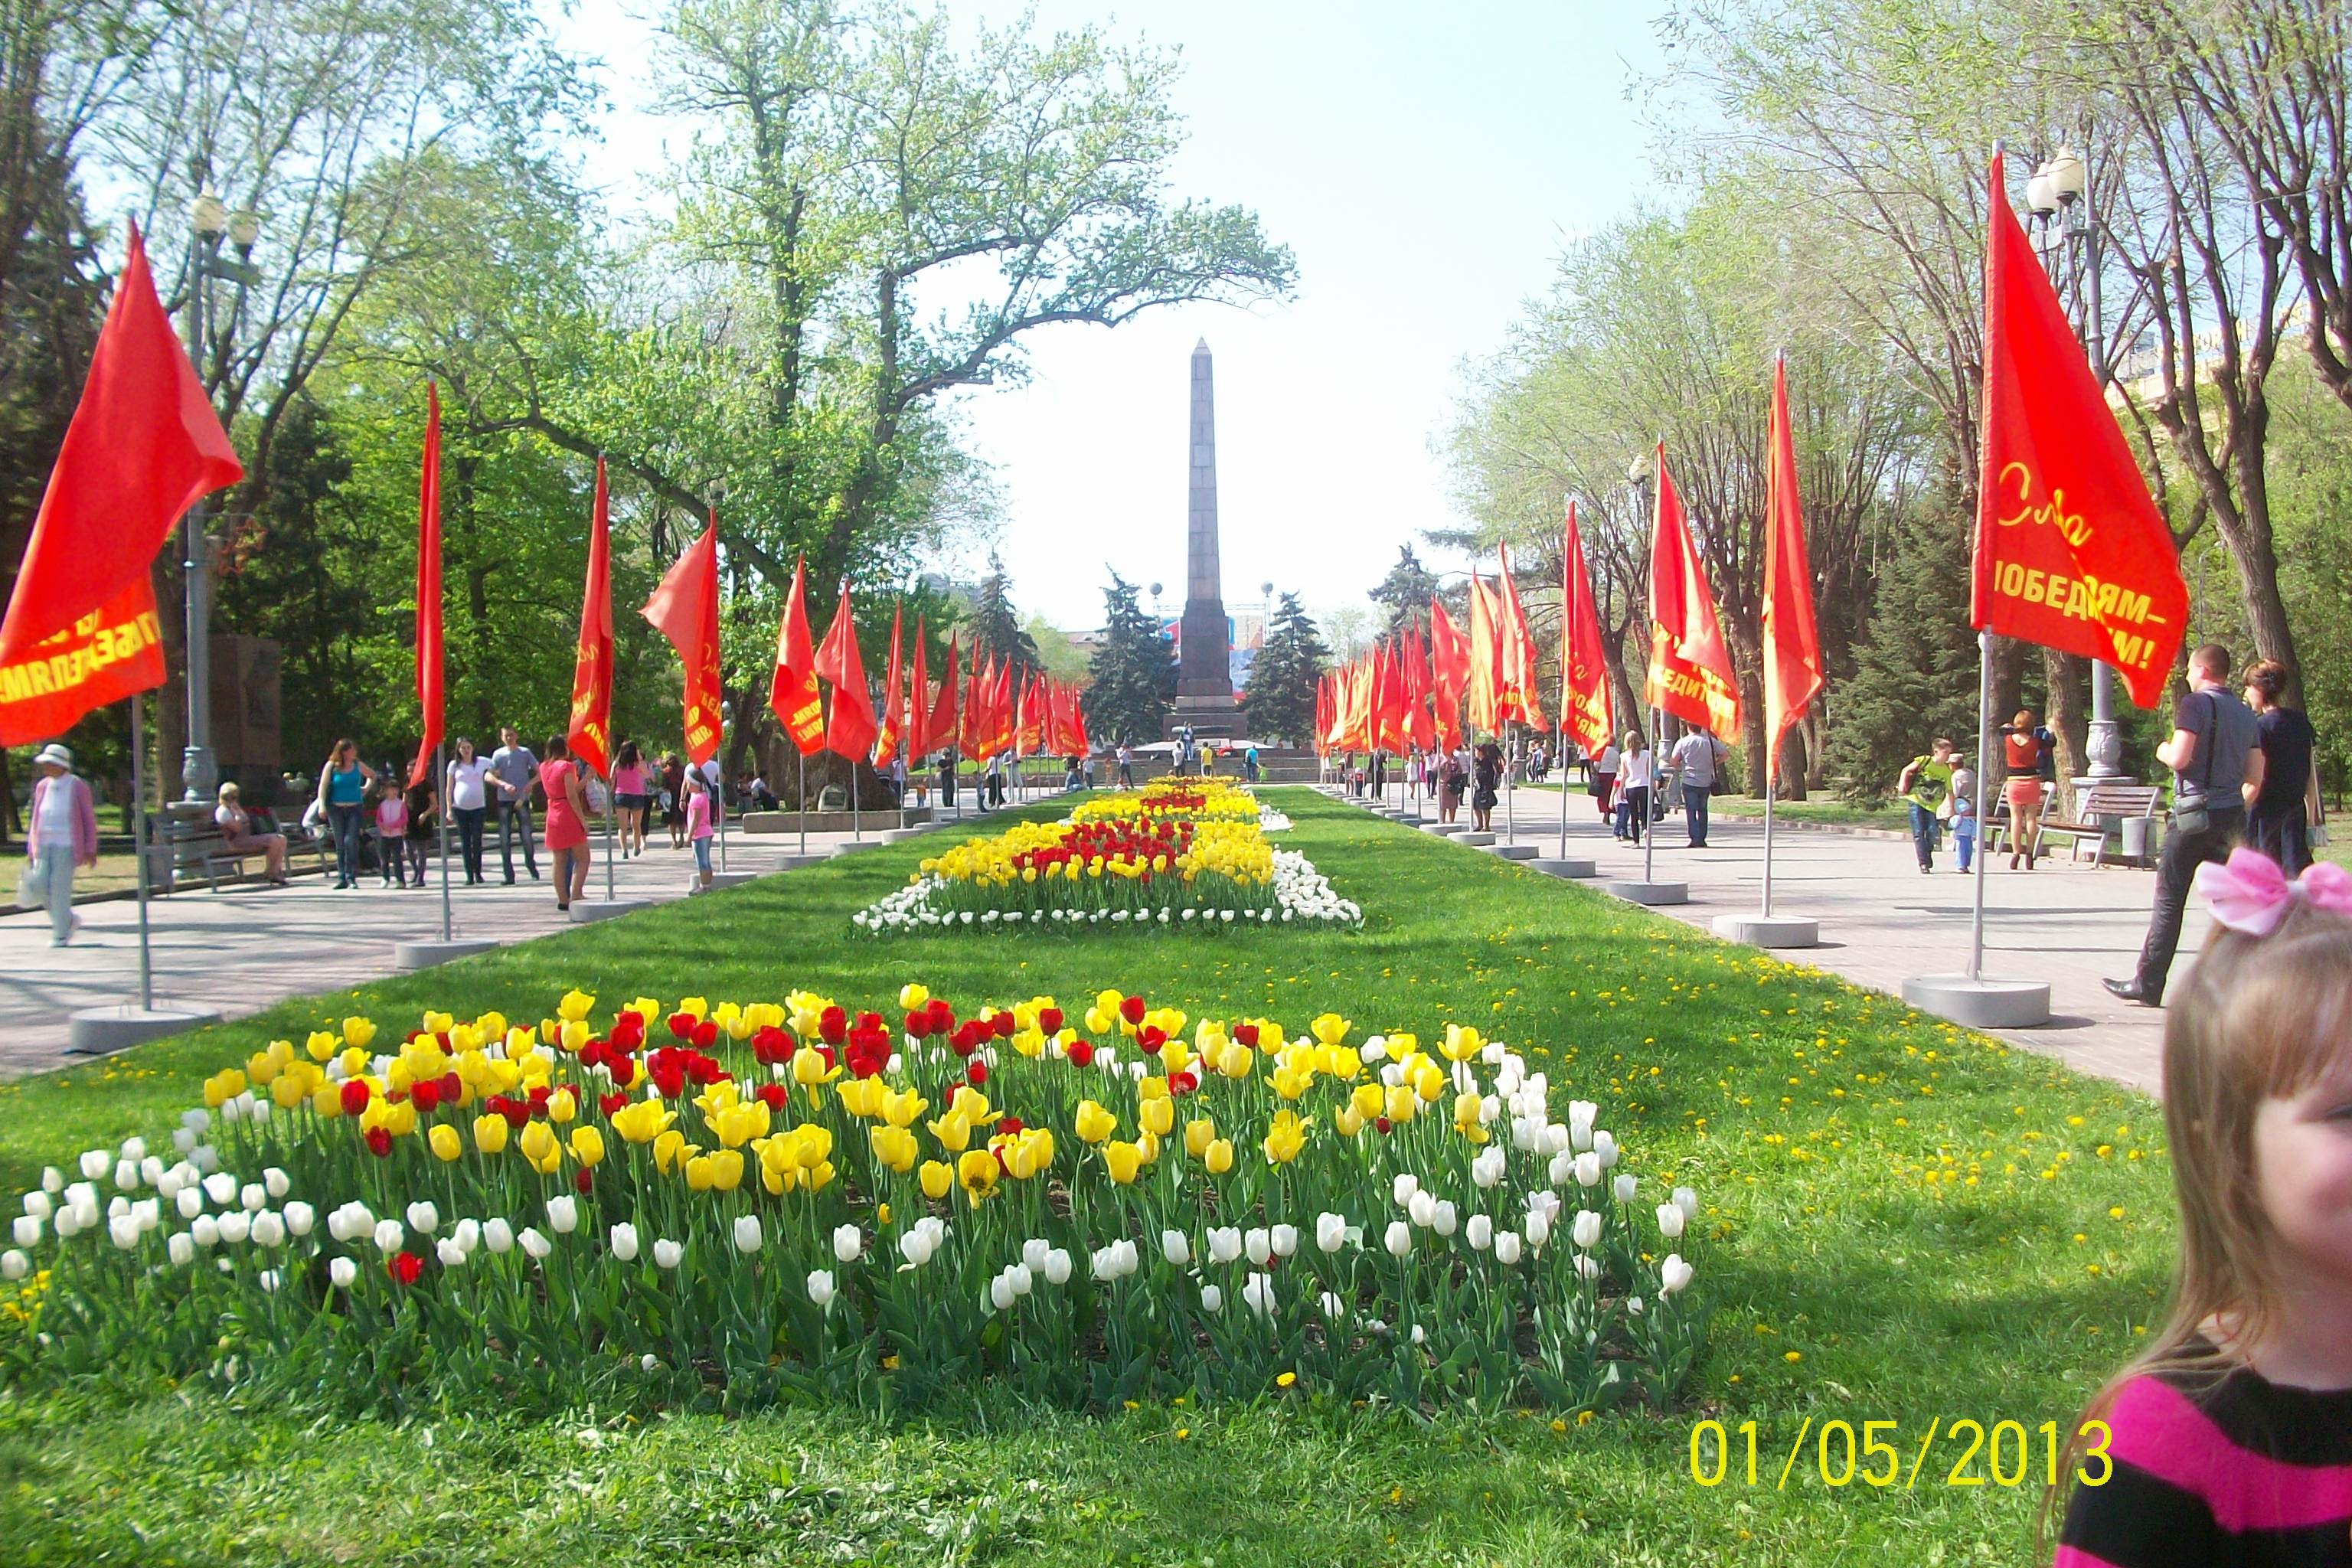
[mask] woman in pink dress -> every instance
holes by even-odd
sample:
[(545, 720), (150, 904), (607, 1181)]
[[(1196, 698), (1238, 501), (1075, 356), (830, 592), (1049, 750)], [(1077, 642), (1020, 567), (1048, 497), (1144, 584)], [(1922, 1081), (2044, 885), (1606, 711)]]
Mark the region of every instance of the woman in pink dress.
[(543, 838), (553, 863), (553, 884), (559, 910), (569, 910), (572, 901), (583, 894), (590, 859), (585, 825), (587, 807), (580, 773), (569, 757), (567, 738), (559, 732), (550, 737), (541, 753), (546, 760), (540, 764), (539, 779), (547, 802)]

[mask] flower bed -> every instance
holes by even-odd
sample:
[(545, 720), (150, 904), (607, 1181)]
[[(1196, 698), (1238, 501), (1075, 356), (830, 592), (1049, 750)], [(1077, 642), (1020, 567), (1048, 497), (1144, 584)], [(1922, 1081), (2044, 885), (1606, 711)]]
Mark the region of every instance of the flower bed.
[(1106, 991), (1075, 1021), (1048, 997), (967, 1016), (909, 985), (888, 1020), (797, 992), (780, 1004), (631, 1003), (606, 1015), (576, 991), (535, 1026), (436, 1015), (386, 1055), (365, 1017), (220, 1071), (170, 1138), (89, 1152), (26, 1194), (1, 1263), (0, 1364), (11, 1378), (181, 1379), (398, 1409), (455, 1396), (541, 1403), (714, 1401), (729, 1407), (823, 1395), (900, 1409), (989, 1382), (1071, 1406), (1102, 1408), (1156, 1391), (1243, 1395), (1282, 1387), (1419, 1406), (1450, 1397), (1579, 1408), (1678, 1396), (1705, 1339), (1680, 1242), (1696, 1199), (1637, 1181), (1586, 1101), (1553, 1121), (1548, 1084), (1514, 1052), (1453, 1025), (1430, 1047), (1403, 1033), (1365, 1038), (1330, 1014), (1293, 1037), (1269, 1019), (1205, 1020)]
[(921, 861), (908, 886), (852, 916), (855, 924), (877, 934), (907, 933), (941, 926), (1131, 923), (1229, 925), (1237, 921), (1360, 924), (1361, 910), (1338, 895), (1302, 854), (1276, 849), (1266, 839), (1255, 797), (1223, 780), (1158, 780), (1144, 791), (1088, 799), (1060, 823), (1020, 823), (1001, 835), (971, 839)]

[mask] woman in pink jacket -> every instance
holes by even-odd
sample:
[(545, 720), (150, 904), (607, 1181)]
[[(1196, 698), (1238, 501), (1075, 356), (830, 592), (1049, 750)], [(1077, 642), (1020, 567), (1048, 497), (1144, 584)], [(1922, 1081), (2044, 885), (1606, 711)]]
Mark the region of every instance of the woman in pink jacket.
[(73, 773), (72, 753), (61, 744), (50, 743), (35, 758), (41, 773), (31, 792), (28, 850), (33, 870), (50, 914), (54, 946), (66, 946), (79, 921), (71, 910), (74, 869), (97, 865), (97, 828), (91, 795), (87, 784)]

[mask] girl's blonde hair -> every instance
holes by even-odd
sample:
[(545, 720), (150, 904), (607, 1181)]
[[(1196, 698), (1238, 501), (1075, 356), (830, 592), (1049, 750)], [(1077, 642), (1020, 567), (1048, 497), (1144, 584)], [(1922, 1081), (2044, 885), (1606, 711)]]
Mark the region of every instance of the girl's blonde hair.
[[(2242, 1363), (2243, 1346), (2259, 1342), (2276, 1321), (2280, 1295), (2274, 1230), (2261, 1201), (2253, 1141), (2254, 1117), (2266, 1100), (2300, 1094), (2327, 1073), (2352, 1042), (2352, 921), (2297, 899), (2271, 934), (2257, 937), (2216, 924), (2189, 976), (2176, 986), (2167, 1016), (2162, 1071), (2166, 1135), (2181, 1222), (2168, 1320), (2144, 1350), (2103, 1386), (2085, 1407), (2059, 1472), (2063, 1481), (2044, 1497), (2044, 1527), (2053, 1518), (2084, 1446), (2081, 1425), (2103, 1417), (2124, 1385), (2135, 1377), (2162, 1373), (2196, 1387), (2209, 1386)], [(2200, 1339), (2206, 1324), (2218, 1317), (2228, 1321), (2231, 1347), (2217, 1356)]]

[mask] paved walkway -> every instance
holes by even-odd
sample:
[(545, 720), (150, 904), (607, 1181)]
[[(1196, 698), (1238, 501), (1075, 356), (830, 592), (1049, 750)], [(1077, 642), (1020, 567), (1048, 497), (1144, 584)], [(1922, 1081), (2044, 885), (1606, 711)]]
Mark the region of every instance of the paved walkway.
[[(186, 891), (151, 903), (154, 990), (160, 1003), (201, 1004), (234, 1020), (295, 995), (358, 984), (393, 973), (394, 942), (437, 937), (440, 918), (439, 869), (433, 864), (424, 890), (386, 889), (368, 872), (357, 890), (337, 892), (318, 878), (305, 876), (283, 890), (257, 885), (223, 891)], [(70, 1013), (135, 998), (137, 984), (137, 904), (125, 899), (82, 905), (82, 927), (70, 947), (53, 948), (46, 911), (11, 911), (0, 920), (0, 1079), (65, 1065)], [(521, 873), (512, 888), (502, 884), (494, 846), (488, 857), (488, 886), (465, 888), (453, 862), (452, 905), (455, 935), (512, 942), (571, 927), (555, 908), (550, 887)], [(687, 895), (693, 868), (691, 852), (671, 849), (661, 833), (642, 858), (625, 859), (614, 869), (619, 896), (667, 902)], [(797, 835), (730, 835), (730, 869), (769, 871), (799, 848)], [(812, 854), (852, 842), (849, 833), (810, 834)], [(604, 897), (601, 838), (587, 888), (591, 900)]]
[[(2010, 872), (2005, 855), (1994, 859), (1986, 889), (1986, 972), (2046, 980), (2052, 986), (2052, 1022), (2039, 1030), (1994, 1032), (2014, 1044), (2155, 1094), (2160, 1087), (2162, 1012), (2116, 1003), (2100, 985), (2102, 977), (2130, 974), (2145, 931), (2155, 889), (2152, 871), (2069, 865), (2063, 852), (2029, 872)], [(1817, 918), (1822, 945), (1781, 955), (1898, 996), (1907, 977), (1964, 970), (1969, 948), (1973, 879), (1958, 875), (1948, 841), (1931, 877), (1919, 874), (1909, 842), (1782, 826), (1775, 829), (1774, 912)], [(1761, 821), (1715, 816), (1706, 850), (1690, 850), (1679, 812), (1664, 824), (1654, 856), (1654, 879), (1687, 882), (1691, 902), (1656, 910), (1706, 930), (1718, 914), (1754, 912), (1761, 903)], [(1586, 795), (1570, 795), (1570, 855), (1595, 859), (1603, 880), (1640, 878), (1642, 851), (1612, 839)], [(1546, 791), (1518, 792), (1518, 841), (1559, 852), (1559, 795)], [(2204, 940), (2209, 921), (2192, 900), (2174, 973), (2181, 974)], [(1499, 842), (1507, 821), (1501, 807), (1495, 813)]]

